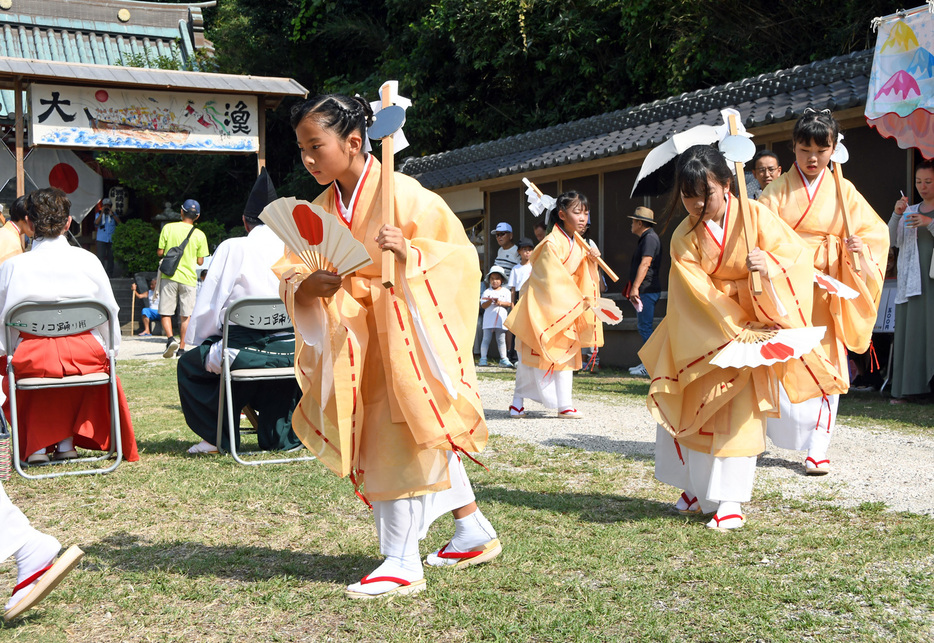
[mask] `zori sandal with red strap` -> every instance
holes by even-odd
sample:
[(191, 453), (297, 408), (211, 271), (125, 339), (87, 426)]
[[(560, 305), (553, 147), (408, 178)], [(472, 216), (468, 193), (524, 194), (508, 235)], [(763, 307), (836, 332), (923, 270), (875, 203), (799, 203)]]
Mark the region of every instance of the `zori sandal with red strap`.
[(738, 514), (730, 514), (722, 517), (715, 514), (710, 522), (706, 524), (706, 528), (721, 532), (726, 532), (738, 529), (745, 525), (746, 520), (745, 516)]
[(500, 540), (494, 538), (479, 548), (466, 552), (447, 551), (450, 542), (436, 552), (427, 556), (424, 565), (431, 567), (443, 567), (456, 570), (490, 561), (499, 555), (502, 550)]
[[(424, 578), (412, 581), (392, 576), (380, 576), (374, 577), (366, 576), (358, 583), (348, 586), (344, 592), (345, 597), (352, 599), (365, 600), (383, 598), (389, 598), (393, 596), (410, 595), (423, 591), (426, 587), (426, 582)], [(376, 583), (386, 583), (386, 590), (375, 593), (368, 593), (360, 590), (363, 586)]]
[(808, 455), (805, 461), (805, 471), (806, 475), (817, 476), (822, 476), (830, 473), (830, 459), (825, 459), (818, 461)]
[[(678, 512), (683, 515), (694, 515), (701, 514), (702, 512), (699, 502), (696, 496), (692, 498), (687, 496), (686, 492), (682, 492), (679, 500), (676, 504), (675, 507)], [(684, 502), (684, 508), (680, 507)]]

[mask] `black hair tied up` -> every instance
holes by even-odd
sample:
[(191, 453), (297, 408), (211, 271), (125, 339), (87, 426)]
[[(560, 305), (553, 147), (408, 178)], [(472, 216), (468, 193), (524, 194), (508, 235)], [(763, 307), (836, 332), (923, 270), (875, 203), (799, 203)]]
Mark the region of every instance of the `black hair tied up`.
[(817, 145), (835, 146), (840, 132), (840, 126), (829, 109), (816, 110), (811, 108), (805, 108), (802, 115), (795, 124), (792, 135), (793, 142), (809, 146), (812, 142)]
[(314, 118), (320, 126), (332, 132), (341, 139), (346, 139), (351, 133), (358, 132), (363, 138), (366, 134), (366, 130), (373, 122), (373, 112), (368, 102), (361, 96), (351, 97), (339, 94), (321, 95), (293, 106), (290, 117), (291, 126), (295, 129), (305, 118)]

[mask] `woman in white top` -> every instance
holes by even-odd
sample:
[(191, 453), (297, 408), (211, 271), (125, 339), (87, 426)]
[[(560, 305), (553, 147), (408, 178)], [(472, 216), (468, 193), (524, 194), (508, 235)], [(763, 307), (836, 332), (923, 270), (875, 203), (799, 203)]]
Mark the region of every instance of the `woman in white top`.
[[(103, 303), (115, 318), (119, 311), (107, 276), (98, 258), (86, 250), (71, 246), (63, 235), (71, 223), (69, 198), (59, 189), (47, 188), (29, 193), (26, 201), (27, 217), (35, 230), (35, 241), (31, 251), (11, 258), (0, 266), (0, 315), (4, 320), (11, 309), (22, 302), (53, 302), (89, 298)], [(105, 387), (80, 387), (17, 392), (21, 452), (18, 456), (33, 464), (48, 462), (50, 458), (71, 459), (78, 457), (75, 447), (105, 451), (110, 449), (111, 427), (109, 392)], [(12, 333), (12, 346), (5, 346), (6, 338), (0, 333), (0, 349), (4, 368), (11, 354), (17, 377), (60, 377), (106, 371), (110, 365), (103, 345), (111, 330), (105, 324), (81, 334), (55, 338), (40, 337), (23, 332)], [(118, 378), (121, 429), (124, 458), (132, 462), (139, 458), (128, 407)], [(3, 408), (9, 418), (10, 407), (7, 399)], [(4, 392), (8, 394), (8, 382), (4, 381)], [(113, 344), (120, 347), (118, 335)]]

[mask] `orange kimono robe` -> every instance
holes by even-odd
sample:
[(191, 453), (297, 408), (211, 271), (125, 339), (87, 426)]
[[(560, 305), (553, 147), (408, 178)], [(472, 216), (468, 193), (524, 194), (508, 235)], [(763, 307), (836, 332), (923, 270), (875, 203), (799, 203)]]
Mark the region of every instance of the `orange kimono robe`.
[(815, 269), (840, 281), (858, 292), (860, 296), (848, 300), (831, 294), (816, 284), (812, 285), (814, 302), (811, 320), (814, 326), (828, 326), (822, 344), (826, 353), (836, 367), (842, 379), (849, 383), (846, 349), (861, 353), (868, 350), (881, 296), (889, 246), (888, 228), (849, 180), (843, 180), (842, 194), (848, 205), (852, 233), (860, 237), (864, 246), (860, 258), (860, 273), (856, 272), (844, 244), (845, 237), (842, 206), (838, 203), (834, 173), (825, 170), (813, 198), (809, 199), (808, 190), (796, 165), (766, 187), (758, 202), (776, 212), (801, 238), (809, 247)]
[(587, 252), (570, 237), (558, 224), (533, 251), (530, 260), (532, 268), (523, 293), (503, 324), (522, 342), (522, 364), (544, 370), (579, 370), (582, 366), (581, 347), (599, 347), (603, 345), (602, 323), (590, 309), (590, 305), (599, 297), (599, 279), (596, 263), (587, 259)]
[[(322, 462), (340, 476), (350, 476), (358, 490), (374, 501), (411, 497), (451, 488), (446, 459), (449, 450), (478, 452), (484, 448), (488, 435), (478, 391), (472, 353), (481, 274), (476, 249), (468, 240), (461, 223), (440, 197), (420, 186), (413, 178), (395, 174), (396, 223), (407, 241), (406, 264), (397, 263), (396, 286), (388, 290), (381, 285), (381, 252), (375, 241), (381, 222), (380, 164), (374, 158), (361, 181), (349, 228), (355, 238), (364, 244), (374, 263), (346, 276), (336, 296), (296, 308), (290, 274), (311, 272), (299, 258), (289, 253), (273, 268), (282, 279), (280, 291), (296, 326), (296, 376), (304, 394), (293, 415), (293, 431)], [(339, 218), (337, 186), (332, 185), (314, 201)]]
[[(797, 328), (809, 325), (813, 276), (806, 245), (775, 214), (755, 202), (750, 202), (752, 228), (757, 231), (756, 244), (766, 255), (771, 280), (763, 280), (763, 294), (753, 295), (745, 259), (751, 249), (746, 246), (737, 200), (730, 197), (723, 223), (724, 233), (722, 245), (703, 224), (690, 231), (697, 218), (689, 217), (681, 223), (672, 235), (668, 314), (638, 354), (651, 377), (647, 405), (654, 418), (681, 444), (696, 451), (724, 457), (757, 455), (765, 449), (766, 417), (779, 413), (778, 384), (780, 380), (794, 399), (806, 399), (793, 382), (783, 380), (781, 364), (751, 368), (721, 368), (709, 362), (744, 329)], [(833, 391), (839, 384), (834, 370), (819, 348), (805, 356), (814, 375), (810, 385)]]
[(11, 257), (23, 253), (22, 241), (19, 228), (11, 221), (7, 221), (0, 229), (0, 263), (2, 263)]

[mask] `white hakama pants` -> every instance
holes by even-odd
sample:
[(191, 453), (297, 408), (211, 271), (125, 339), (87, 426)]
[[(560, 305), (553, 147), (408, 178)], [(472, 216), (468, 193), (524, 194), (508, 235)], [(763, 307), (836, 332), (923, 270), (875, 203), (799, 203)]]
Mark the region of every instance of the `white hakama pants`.
[(437, 518), (449, 512), (469, 504), (476, 500), (462, 461), (456, 453), (448, 452), (448, 467), (451, 484), (449, 489), (416, 497), (385, 501), (373, 501), (373, 513), (380, 545), (380, 552), (385, 556), (419, 556), (419, 541), (425, 538), (430, 527)]
[(775, 445), (781, 448), (793, 450), (806, 450), (809, 456), (819, 461), (825, 459), (836, 423), (839, 399), (839, 395), (831, 395), (826, 398), (813, 398), (797, 404), (791, 403), (784, 388), (779, 386), (781, 417), (767, 419), (767, 435)]
[(27, 543), (37, 532), (31, 527), (27, 518), (12, 502), (6, 494), (1, 482), (0, 484), (0, 561), (6, 560)]
[(748, 502), (751, 498), (754, 481), (757, 456), (719, 457), (689, 449), (680, 444), (680, 457), (674, 438), (659, 424), (656, 434), (655, 476), (659, 481), (685, 491), (688, 496), (696, 496), (704, 513), (711, 513), (717, 510), (720, 502)]
[[(555, 370), (550, 373), (538, 368), (526, 365), (520, 359), (517, 365), (516, 382), (514, 396), (514, 405), (521, 408), (525, 399), (529, 399), (539, 403), (548, 408), (563, 410), (572, 406), (572, 392), (573, 370)], [(521, 403), (515, 405), (516, 400)]]

